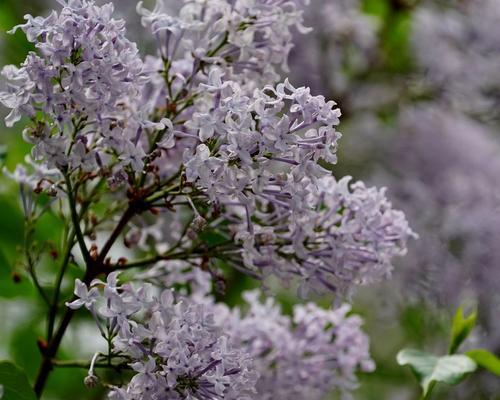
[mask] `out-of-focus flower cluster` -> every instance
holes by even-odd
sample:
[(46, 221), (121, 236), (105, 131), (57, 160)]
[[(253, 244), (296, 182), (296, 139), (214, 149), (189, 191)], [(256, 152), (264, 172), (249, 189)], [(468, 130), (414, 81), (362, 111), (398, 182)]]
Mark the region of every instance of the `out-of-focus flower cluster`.
[[(425, 3), (414, 11), (411, 40), (416, 66), (423, 76), (422, 83), (424, 90), (432, 93), (432, 101), (427, 100), (418, 105), (402, 109), (398, 118), (397, 133), (393, 138), (394, 150), (387, 153), (384, 178), (375, 180), (391, 186), (398, 203), (416, 222), (421, 241), (413, 244), (409, 256), (404, 262), (402, 287), (418, 289), (412, 292), (427, 300), (432, 299), (440, 304), (455, 306), (465, 298), (475, 298), (478, 302), (485, 336), (482, 340), (493, 348), (498, 348), (499, 344), (497, 317), (493, 316), (500, 305), (497, 289), (499, 280), (497, 243), (500, 232), (496, 218), (500, 204), (498, 181), (500, 143), (494, 132), (498, 129), (497, 98), (499, 57), (496, 42), (497, 21), (500, 10), (500, 3), (493, 1), (465, 1), (443, 7)], [(397, 168), (398, 174), (389, 173)]]
[(431, 4), (423, 6), (416, 12), (412, 40), (417, 62), (426, 72), (427, 83), (434, 93), (434, 97), (440, 98), (455, 109), (486, 121), (494, 119), (498, 121), (499, 75), (500, 56), (497, 38), (500, 31), (498, 20), (500, 16), (500, 8), (496, 0), (475, 0), (459, 2), (453, 7), (439, 7)]
[(384, 180), (391, 179), (393, 194), (397, 200), (413, 218), (422, 240), (414, 244), (405, 262), (409, 267), (401, 271), (407, 288), (429, 300), (433, 300), (440, 304), (456, 305), (465, 297), (476, 295), (488, 334), (491, 346), (498, 346), (497, 325), (495, 314), (500, 304), (500, 299), (496, 289), (500, 283), (500, 275), (497, 270), (499, 256), (496, 246), (500, 233), (498, 229), (498, 211), (500, 207), (500, 194), (498, 190), (500, 164), (498, 156), (500, 149), (498, 141), (487, 127), (459, 114), (453, 114), (435, 106), (408, 109), (401, 116), (400, 126), (402, 131), (398, 136), (392, 154), (388, 157), (389, 167), (398, 168), (405, 172), (398, 178), (388, 178), (386, 172)]
[(311, 86), (312, 90), (336, 96), (344, 101), (350, 101), (350, 97), (355, 93), (361, 83), (360, 78), (376, 63), (379, 40), (378, 36), (379, 24), (376, 18), (367, 14), (362, 11), (362, 2), (358, 0), (338, 0), (326, 2), (321, 0), (312, 0), (311, 6), (306, 9), (304, 16), (307, 25), (314, 26), (314, 31), (308, 35), (297, 36), (295, 48), (291, 55), (292, 77)]

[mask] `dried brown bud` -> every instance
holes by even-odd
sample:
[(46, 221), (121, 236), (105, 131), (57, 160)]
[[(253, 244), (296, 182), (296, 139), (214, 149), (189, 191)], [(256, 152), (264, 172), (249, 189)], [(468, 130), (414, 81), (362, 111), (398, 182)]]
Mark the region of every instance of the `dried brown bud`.
[(20, 274), (16, 271), (13, 271), (11, 275), (13, 282), (17, 284), (21, 282), (22, 279)]
[(97, 376), (93, 375), (89, 375), (85, 377), (84, 382), (85, 386), (90, 389), (95, 387), (98, 383), (99, 382), (99, 378)]
[(46, 340), (40, 337), (37, 340), (37, 345), (39, 349), (39, 350), (42, 354), (46, 354), (48, 348), (48, 344)]
[(120, 266), (125, 266), (128, 262), (128, 260), (124, 257), (122, 257), (118, 259), (117, 264)]
[(97, 225), (98, 223), (98, 219), (96, 215), (95, 214), (91, 214), (90, 217), (90, 221), (92, 225)]
[(95, 260), (98, 258), (98, 248), (96, 244), (92, 244), (89, 251), (91, 257)]

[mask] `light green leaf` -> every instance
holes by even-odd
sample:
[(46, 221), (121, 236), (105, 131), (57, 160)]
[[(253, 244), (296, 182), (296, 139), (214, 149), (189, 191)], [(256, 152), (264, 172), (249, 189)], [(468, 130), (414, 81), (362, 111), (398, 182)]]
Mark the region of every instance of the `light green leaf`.
[(499, 358), (487, 350), (483, 349), (473, 349), (465, 353), (468, 357), (472, 359), (481, 367), (486, 369), (494, 374), (500, 376), (500, 358)]
[(453, 320), (451, 338), (449, 350), (449, 354), (454, 354), (464, 340), (467, 338), (474, 327), (476, 322), (477, 314), (475, 310), (467, 316), (464, 315), (462, 307), (459, 307), (455, 315)]
[(24, 372), (11, 362), (3, 361), (5, 362), (0, 362), (0, 386), (3, 386), (3, 395), (0, 400), (36, 400), (36, 396), (32, 389)]
[(399, 352), (397, 356), (397, 362), (401, 365), (409, 365), (417, 378), (423, 390), (423, 395), (426, 396), (432, 388), (434, 384), (440, 382), (452, 385), (458, 384), (465, 376), (466, 374), (474, 371), (477, 367), (476, 363), (470, 358), (464, 355), (450, 355), (439, 357), (418, 350), (404, 349)]

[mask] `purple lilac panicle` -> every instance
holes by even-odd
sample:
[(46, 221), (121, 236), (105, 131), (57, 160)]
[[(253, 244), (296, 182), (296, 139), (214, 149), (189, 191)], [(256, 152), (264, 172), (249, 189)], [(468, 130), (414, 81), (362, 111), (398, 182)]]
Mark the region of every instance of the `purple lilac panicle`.
[[(84, 305), (94, 316), (101, 329), (110, 325), (114, 351), (121, 355), (136, 373), (128, 385), (111, 389), (110, 399), (132, 399), (165, 396), (170, 400), (190, 396), (194, 399), (301, 399), (305, 396), (312, 399), (320, 399), (333, 390), (338, 390), (347, 398), (349, 392), (357, 386), (356, 370), (371, 371), (374, 367), (368, 353), (368, 338), (362, 333), (360, 317), (348, 315), (350, 308), (347, 304), (335, 310), (324, 310), (311, 303), (294, 307), (293, 317), (285, 316), (271, 298), (261, 303), (259, 291), (249, 292), (243, 295), (250, 308), (245, 312), (239, 309), (229, 309), (226, 305), (214, 303), (210, 296), (197, 297), (185, 296), (170, 290), (158, 291), (150, 286), (138, 283), (119, 285), (116, 274), (111, 274), (107, 282), (93, 281), (88, 289), (78, 282), (76, 293), (80, 297), (68, 306), (78, 308)], [(184, 282), (188, 275), (178, 275), (178, 269), (163, 265), (174, 273), (179, 283)]]

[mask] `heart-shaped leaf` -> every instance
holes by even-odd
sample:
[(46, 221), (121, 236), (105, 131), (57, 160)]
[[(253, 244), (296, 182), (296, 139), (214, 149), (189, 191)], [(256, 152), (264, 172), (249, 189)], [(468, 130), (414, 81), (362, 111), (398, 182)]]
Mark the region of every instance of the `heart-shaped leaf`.
[(476, 363), (470, 358), (464, 355), (451, 355), (439, 357), (434, 355), (417, 350), (405, 349), (398, 353), (397, 360), (400, 365), (409, 365), (417, 378), (423, 390), (424, 397), (426, 396), (432, 388), (434, 384), (440, 382), (452, 385), (457, 384), (469, 373), (474, 371), (477, 367)]
[(11, 362), (3, 361), (5, 362), (0, 362), (0, 385), (2, 388), (3, 395), (0, 396), (0, 400), (36, 400), (36, 396), (32, 389), (24, 372)]
[(465, 352), (465, 354), (470, 358), (474, 360), (480, 367), (484, 368), (493, 373), (500, 376), (500, 358), (499, 358), (490, 352), (484, 349), (476, 349)]
[(467, 338), (474, 327), (476, 322), (477, 314), (475, 311), (467, 316), (464, 315), (462, 307), (459, 307), (454, 317), (452, 327), (451, 340), (449, 350), (449, 354), (455, 353), (458, 348), (466, 338)]

